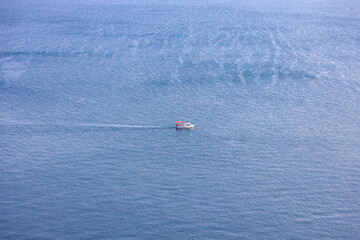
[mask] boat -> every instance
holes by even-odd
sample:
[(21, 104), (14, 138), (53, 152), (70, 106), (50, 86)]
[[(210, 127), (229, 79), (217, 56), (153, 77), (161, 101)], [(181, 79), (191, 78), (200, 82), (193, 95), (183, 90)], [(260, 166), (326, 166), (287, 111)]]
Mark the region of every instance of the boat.
[(190, 123), (185, 123), (182, 121), (177, 121), (176, 124), (176, 129), (193, 129), (195, 125), (194, 125)]

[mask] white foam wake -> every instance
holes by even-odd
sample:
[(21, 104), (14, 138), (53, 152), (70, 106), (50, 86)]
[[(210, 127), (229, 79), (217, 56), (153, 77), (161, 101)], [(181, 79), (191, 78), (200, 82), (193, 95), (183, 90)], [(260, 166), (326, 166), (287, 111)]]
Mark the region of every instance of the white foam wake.
[(88, 127), (105, 128), (173, 128), (175, 127), (163, 126), (159, 126), (141, 125), (131, 125), (113, 124), (74, 124), (74, 126), (83, 127)]
[(54, 123), (43, 123), (15, 122), (9, 122), (1, 123), (0, 121), (0, 126), (36, 126), (40, 127), (42, 126), (47, 127), (45, 126), (70, 127), (83, 127), (104, 128), (148, 128), (152, 129), (156, 128), (158, 129), (173, 128), (175, 127), (164, 126), (144, 125), (133, 125), (113, 124), (93, 124), (89, 123), (81, 124), (74, 124)]

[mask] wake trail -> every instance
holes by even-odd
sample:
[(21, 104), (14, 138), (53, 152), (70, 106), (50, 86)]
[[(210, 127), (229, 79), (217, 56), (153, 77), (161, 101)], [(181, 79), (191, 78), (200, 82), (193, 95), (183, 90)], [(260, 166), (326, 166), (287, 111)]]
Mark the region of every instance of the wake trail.
[(76, 128), (118, 128), (118, 129), (122, 128), (131, 129), (167, 129), (174, 128), (176, 127), (164, 126), (144, 125), (133, 125), (113, 124), (93, 124), (89, 123), (81, 124), (75, 124), (55, 123), (25, 123), (15, 122), (11, 123), (7, 122), (9, 123), (0, 123), (0, 126), (6, 127), (7, 126), (20, 126), (27, 127), (25, 126), (32, 127), (55, 127)]
[(158, 126), (140, 125), (131, 125), (113, 124), (75, 124), (72, 126), (79, 127), (87, 127), (104, 128), (139, 128), (156, 129), (161, 129), (174, 128), (176, 127), (162, 126)]

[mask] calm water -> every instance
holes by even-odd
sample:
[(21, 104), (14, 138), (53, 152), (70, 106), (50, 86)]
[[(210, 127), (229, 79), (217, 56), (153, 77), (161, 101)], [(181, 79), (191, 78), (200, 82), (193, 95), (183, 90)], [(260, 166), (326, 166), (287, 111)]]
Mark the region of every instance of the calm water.
[[(297, 1), (291, 4), (286, 1), (247, 3), (243, 1), (182, 2), (168, 1), (137, 2), (96, 1), (20, 1), (0, 0), (0, 239), (360, 239), (360, 4), (356, 1)], [(172, 127), (177, 120), (189, 121), (197, 126), (191, 131), (177, 131)]]

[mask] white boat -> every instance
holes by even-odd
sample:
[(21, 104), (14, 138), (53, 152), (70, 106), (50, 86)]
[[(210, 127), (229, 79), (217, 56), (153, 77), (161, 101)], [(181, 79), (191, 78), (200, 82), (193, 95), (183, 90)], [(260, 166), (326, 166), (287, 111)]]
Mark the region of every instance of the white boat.
[(176, 122), (176, 128), (179, 129), (193, 129), (195, 125), (194, 125), (190, 123), (184, 123), (183, 121), (180, 121)]

